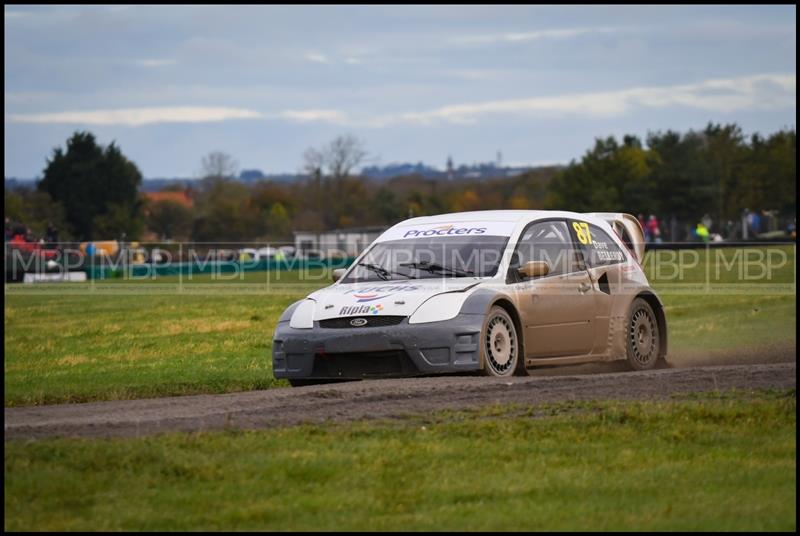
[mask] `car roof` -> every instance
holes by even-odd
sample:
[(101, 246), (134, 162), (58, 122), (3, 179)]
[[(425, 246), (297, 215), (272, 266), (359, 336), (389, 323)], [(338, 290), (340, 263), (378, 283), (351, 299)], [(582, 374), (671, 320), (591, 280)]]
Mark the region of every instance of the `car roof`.
[(397, 235), (409, 227), (440, 225), (438, 224), (478, 223), (506, 228), (499, 234), (513, 237), (530, 223), (540, 220), (556, 218), (569, 218), (582, 220), (599, 227), (608, 233), (613, 233), (612, 229), (606, 221), (590, 214), (556, 210), (483, 210), (479, 211), (459, 212), (412, 218), (402, 221), (387, 229), (375, 241), (382, 242), (396, 239)]
[(408, 219), (398, 223), (394, 226), (430, 224), (466, 221), (494, 221), (511, 222), (530, 221), (547, 218), (575, 218), (599, 224), (603, 221), (598, 218), (585, 214), (575, 212), (554, 210), (483, 210), (479, 211), (459, 212), (428, 216), (424, 216)]

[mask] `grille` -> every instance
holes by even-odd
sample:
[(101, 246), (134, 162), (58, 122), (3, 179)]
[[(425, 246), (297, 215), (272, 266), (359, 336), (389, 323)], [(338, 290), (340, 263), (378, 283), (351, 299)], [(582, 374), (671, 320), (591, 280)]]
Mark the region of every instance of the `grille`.
[[(377, 327), (396, 325), (402, 322), (405, 316), (379, 316), (360, 316), (344, 317), (322, 320), (320, 322), (320, 327), (325, 328), (351, 328), (358, 327), (362, 328)], [(350, 322), (355, 319), (362, 319), (368, 322), (362, 326), (353, 326)]]
[(405, 376), (417, 374), (418, 370), (404, 350), (395, 350), (392, 351), (345, 353), (319, 354), (315, 355), (312, 376), (316, 378), (360, 378), (394, 376)]

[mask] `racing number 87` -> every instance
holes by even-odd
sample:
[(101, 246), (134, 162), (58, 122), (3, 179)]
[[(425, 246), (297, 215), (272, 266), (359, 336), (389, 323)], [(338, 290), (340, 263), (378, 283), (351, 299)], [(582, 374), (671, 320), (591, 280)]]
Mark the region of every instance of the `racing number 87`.
[(573, 222), (572, 224), (575, 231), (578, 239), (580, 243), (586, 245), (591, 243), (592, 239), (588, 224), (584, 222)]

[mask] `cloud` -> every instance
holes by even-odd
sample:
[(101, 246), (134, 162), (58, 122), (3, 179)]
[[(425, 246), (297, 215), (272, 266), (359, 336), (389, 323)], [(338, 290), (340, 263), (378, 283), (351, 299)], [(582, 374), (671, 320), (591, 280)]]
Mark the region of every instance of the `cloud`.
[(291, 110), (265, 114), (257, 111), (239, 108), (217, 107), (150, 107), (106, 110), (78, 111), (32, 114), (10, 114), (7, 120), (13, 123), (51, 124), (56, 123), (98, 125), (115, 125), (138, 126), (159, 123), (185, 123), (216, 122), (234, 119), (280, 119), (303, 123), (314, 122), (328, 122), (338, 124), (348, 124), (348, 119), (345, 113), (337, 110), (323, 109)]
[(184, 123), (215, 122), (236, 119), (255, 119), (263, 117), (262, 113), (256, 111), (238, 108), (214, 107), (151, 107), (149, 108), (136, 108), (88, 111), (76, 111), (34, 114), (12, 114), (8, 116), (8, 120), (13, 123), (30, 123), (47, 124), (56, 123), (102, 125), (117, 125), (138, 126), (157, 123)]
[(710, 79), (697, 84), (680, 85), (664, 88), (638, 88), (629, 91), (628, 97), (631, 103), (651, 107), (661, 107), (679, 105), (719, 112), (731, 112), (750, 109), (770, 109), (796, 106), (796, 74), (780, 74), (778, 75), (762, 75), (725, 79)]
[(728, 113), (746, 110), (766, 110), (796, 107), (796, 74), (765, 74), (734, 78), (708, 79), (697, 83), (657, 87), (636, 87), (611, 91), (582, 93), (454, 104), (428, 110), (373, 115), (365, 117), (334, 109), (294, 109), (264, 113), (248, 109), (221, 107), (160, 107), (30, 114), (10, 114), (6, 120), (15, 123), (69, 123), (99, 125), (119, 124), (133, 126), (165, 122), (188, 123), (222, 121), (233, 119), (273, 119), (304, 123), (324, 122), (349, 127), (383, 128), (398, 125), (426, 125), (438, 123), (471, 124), (486, 116), (537, 117), (558, 117), (576, 115), (592, 118), (603, 118), (619, 116), (641, 108), (685, 107), (720, 113)]
[(277, 117), (291, 120), (299, 122), (329, 122), (339, 124), (344, 124), (349, 122), (345, 113), (337, 110), (312, 109), (310, 110), (288, 110), (275, 115)]
[(372, 123), (378, 127), (394, 123), (427, 124), (438, 121), (459, 124), (473, 123), (480, 117), (490, 115), (536, 115), (549, 117), (568, 115), (583, 115), (591, 117), (607, 117), (618, 116), (637, 108), (659, 108), (680, 106), (724, 113), (746, 110), (771, 109), (796, 107), (796, 76), (792, 74), (775, 74), (723, 79), (711, 79), (693, 84), (659, 87), (638, 87), (613, 91), (489, 101), (475, 103), (450, 105), (426, 111), (406, 113), (374, 119)]
[(412, 111), (395, 114), (375, 115), (369, 118), (352, 117), (343, 112), (333, 110), (297, 112), (297, 116), (291, 118), (306, 121), (324, 121), (346, 126), (382, 128), (400, 124), (415, 125), (427, 125), (436, 123), (473, 124), (483, 117), (503, 115), (510, 116), (558, 117), (572, 115), (580, 115), (593, 118), (603, 118), (619, 116), (638, 108), (689, 107), (713, 112), (728, 113), (745, 110), (758, 110), (796, 107), (796, 76), (792, 74), (765, 74), (746, 77), (711, 79), (692, 84), (657, 87), (637, 87), (612, 91), (487, 101), (474, 103), (455, 104), (424, 111)]
[(163, 58), (165, 59), (145, 59), (135, 60), (135, 63), (140, 66), (152, 68), (173, 65), (177, 63), (175, 59)]
[(332, 63), (328, 57), (320, 53), (310, 52), (305, 55), (305, 59), (312, 62), (319, 63), (327, 64)]
[(10, 11), (6, 8), (4, 11), (4, 19), (11, 19), (24, 17), (29, 15), (30, 13), (29, 12), (21, 11)]
[(561, 29), (541, 30), (526, 32), (508, 32), (492, 34), (484, 34), (462, 35), (450, 38), (449, 41), (455, 44), (481, 44), (527, 42), (544, 39), (568, 39), (588, 34), (603, 33), (613, 33), (627, 30), (614, 27), (590, 27), (588, 28), (569, 28)]

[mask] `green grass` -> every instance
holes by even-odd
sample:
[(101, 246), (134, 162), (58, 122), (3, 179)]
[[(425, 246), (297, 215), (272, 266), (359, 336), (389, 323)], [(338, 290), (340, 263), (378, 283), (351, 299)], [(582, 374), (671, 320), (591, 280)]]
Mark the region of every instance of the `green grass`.
[[(317, 269), (308, 279), (297, 272), (248, 272), (232, 280), (226, 273), (221, 280), (205, 274), (188, 279), (175, 276), (134, 281), (118, 279), (79, 284), (6, 285), (4, 325), (5, 406), (135, 398), (197, 393), (214, 393), (266, 388), (288, 384), (271, 377), (271, 338), (278, 317), (286, 306), (330, 281)], [(794, 246), (769, 250), (786, 253), (786, 263), (776, 270), (769, 281), (745, 281), (717, 292), (718, 286), (738, 282), (737, 264), (724, 270), (705, 288), (706, 274), (714, 274), (722, 254), (730, 261), (732, 251), (719, 250), (692, 252), (684, 260), (690, 265), (679, 282), (656, 271), (650, 259), (645, 264), (653, 284), (665, 301), (669, 327), (670, 354), (685, 360), (701, 358), (704, 352), (795, 346), (796, 309)], [(682, 284), (696, 285), (687, 290)], [(764, 248), (750, 248), (757, 253)]]
[[(736, 359), (738, 354), (744, 355), (746, 360), (756, 349), (768, 353), (774, 349), (784, 349), (796, 346), (796, 283), (795, 262), (796, 248), (792, 246), (771, 246), (762, 248), (723, 248), (707, 250), (649, 251), (644, 266), (649, 280), (664, 302), (668, 321), (670, 354), (675, 362), (684, 363), (693, 359), (706, 360), (709, 354), (727, 354), (728, 359)], [(673, 259), (679, 259), (681, 268), (673, 269)], [(760, 359), (769, 360), (769, 355), (763, 355)]]
[(277, 281), (272, 273), (269, 290), (265, 284), (265, 273), (246, 273), (241, 280), (217, 280), (208, 275), (195, 276), (191, 281), (174, 277), (137, 281), (112, 280), (85, 284), (21, 287), (7, 287), (5, 310), (5, 406), (138, 398), (187, 394), (231, 392), (266, 388), (289, 383), (273, 379), (271, 367), (271, 339), (279, 316), (287, 306), (321, 286), (318, 271), (310, 283), (301, 280), (297, 272), (283, 272)]
[(741, 349), (787, 345), (793, 347), (796, 343), (796, 296), (729, 295), (716, 297), (702, 296), (664, 296), (668, 321), (670, 350), (675, 352)]
[(12, 441), (5, 444), (5, 530), (481, 530), (755, 530), (796, 530), (796, 398), (792, 392), (735, 392), (659, 402), (593, 402), (524, 407), (497, 406), (470, 412), (447, 412), (392, 421), (302, 426), (262, 431), (174, 434), (135, 439)]

